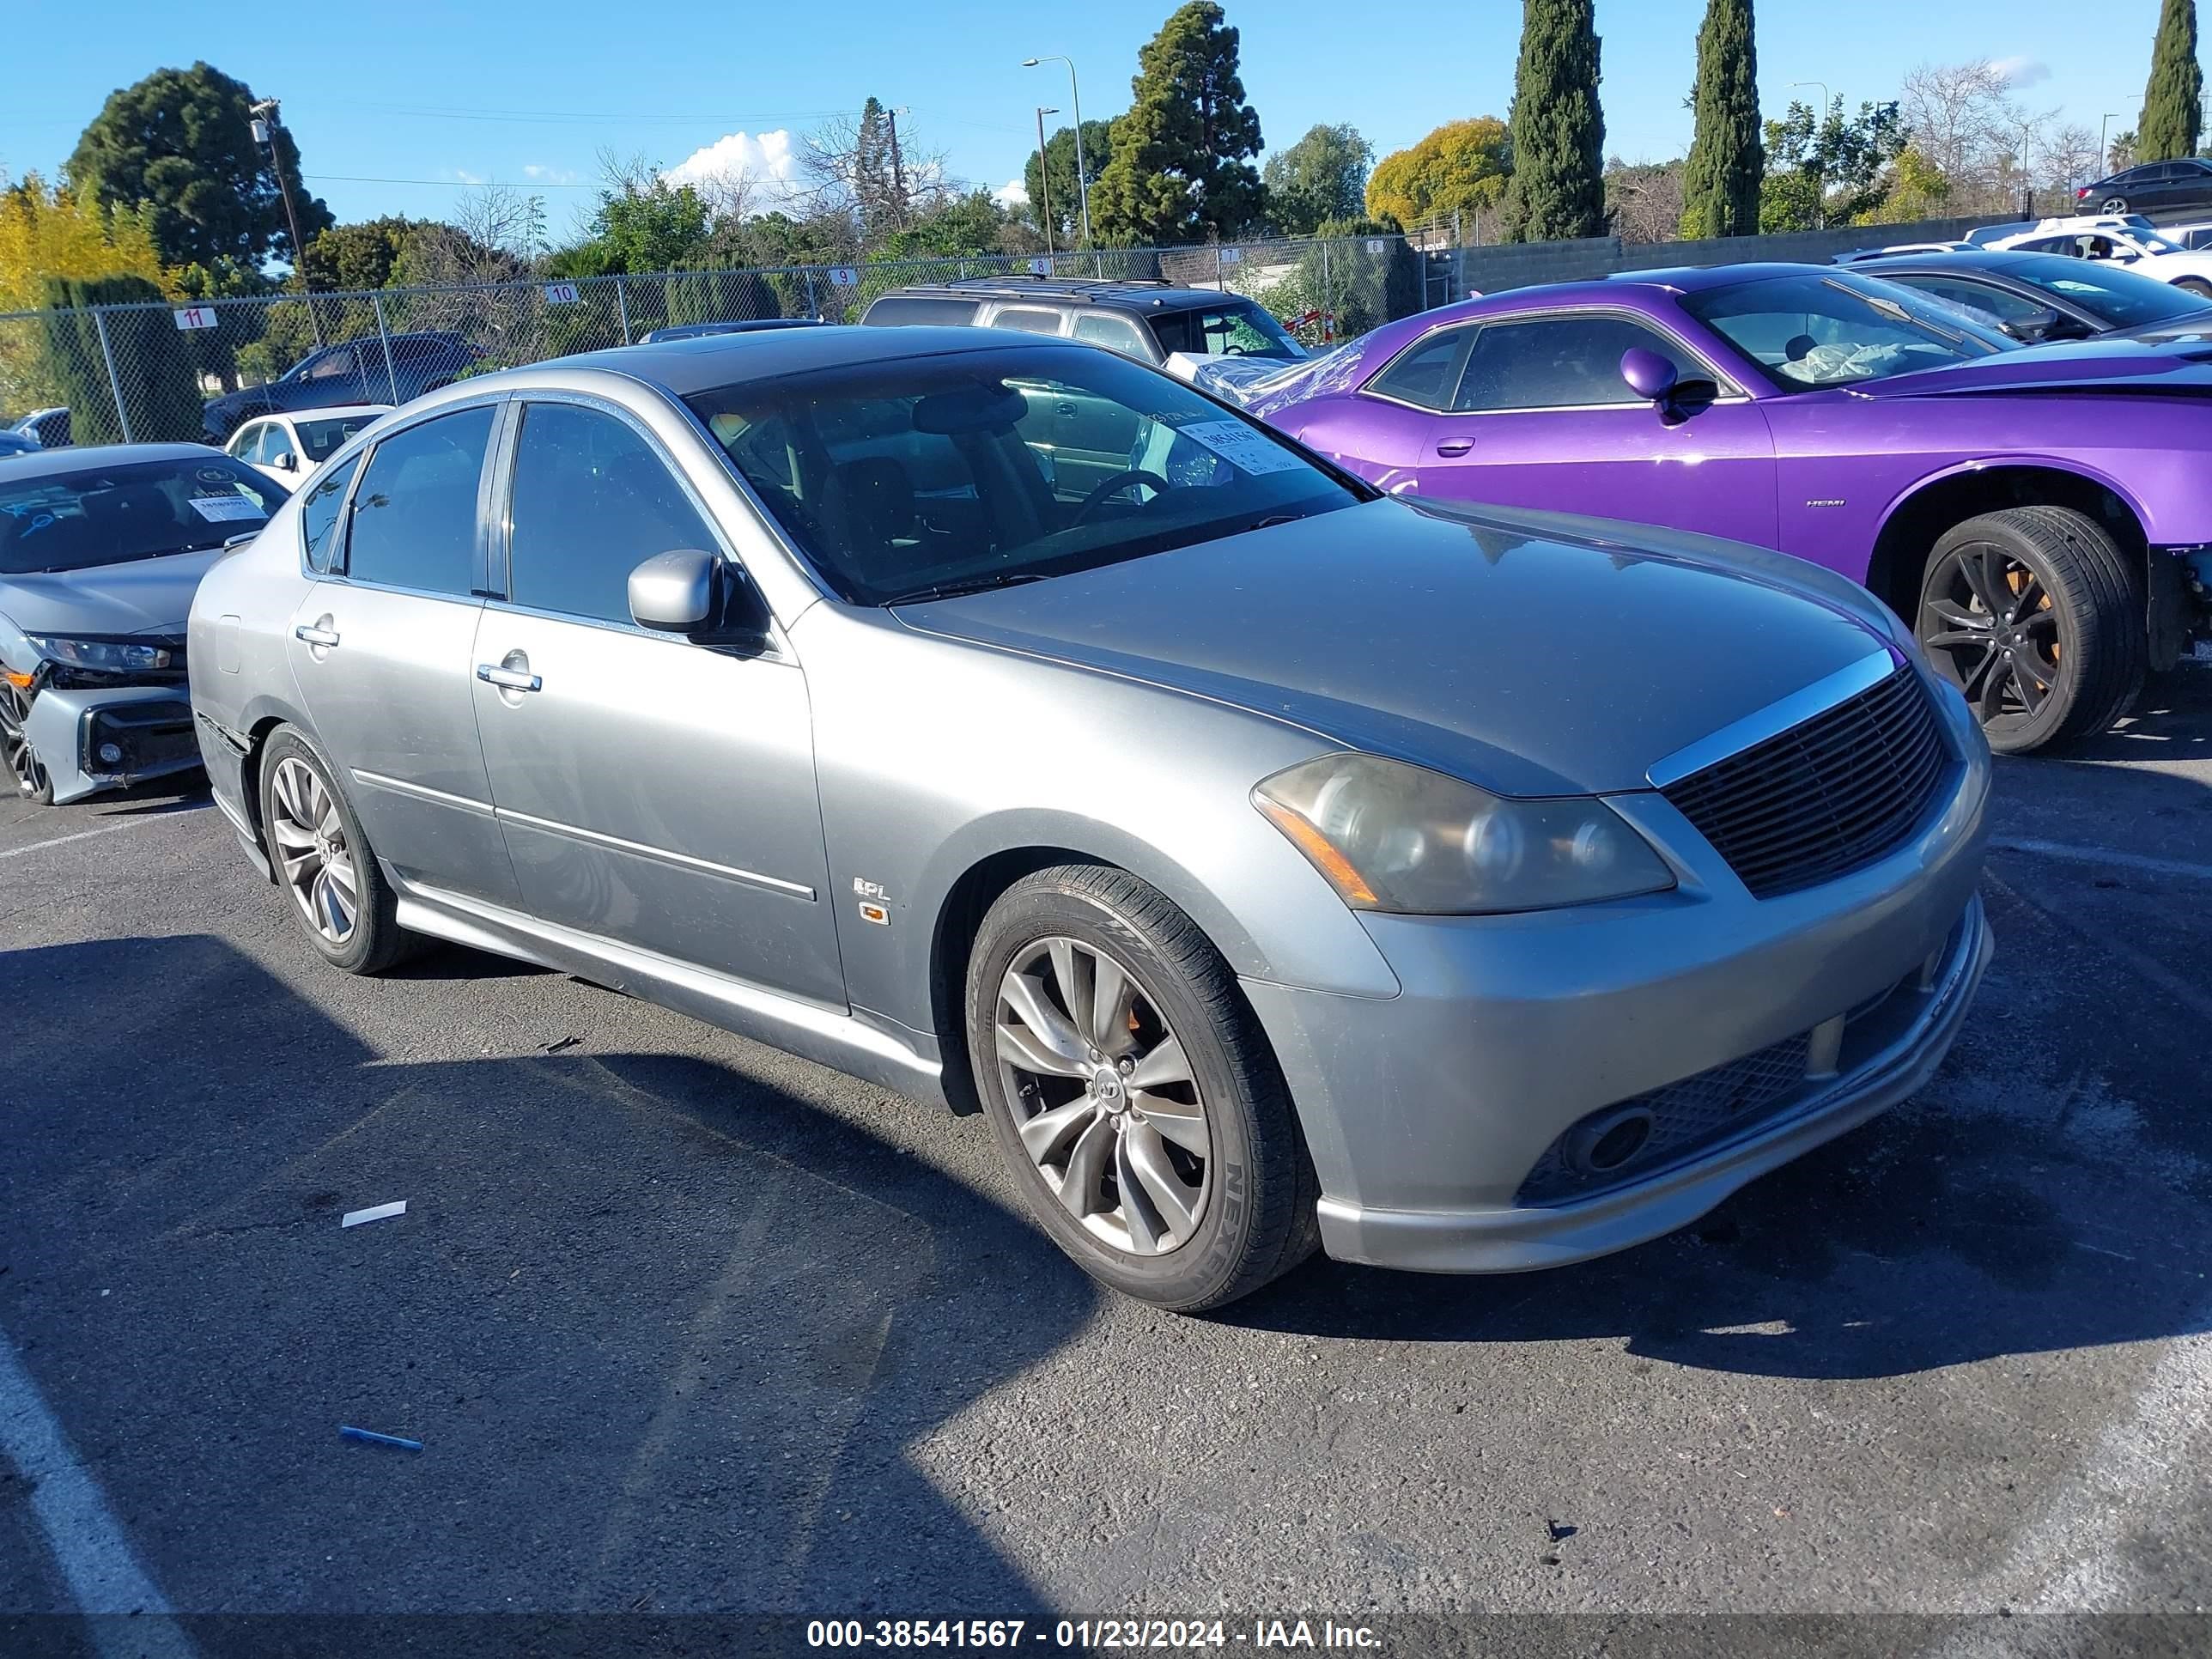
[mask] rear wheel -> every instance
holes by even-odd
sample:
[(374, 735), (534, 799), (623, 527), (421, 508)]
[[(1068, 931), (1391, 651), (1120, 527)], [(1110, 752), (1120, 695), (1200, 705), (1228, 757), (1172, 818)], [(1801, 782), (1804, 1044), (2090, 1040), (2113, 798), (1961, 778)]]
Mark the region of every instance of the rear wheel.
[(298, 732), (287, 726), (270, 736), (263, 751), (260, 769), (262, 817), (270, 862), (307, 939), (329, 963), (350, 973), (374, 975), (400, 960), (415, 941), (396, 922), (397, 898), (350, 807), (336, 786), (329, 763)]
[(2175, 280), (2173, 286), (2200, 298), (2212, 300), (2212, 283), (2197, 276), (2185, 276)]
[(2105, 214), (2120, 215), (2129, 212), (2129, 204), (2124, 198), (2117, 195), (2107, 198), (2100, 205), (2100, 211)]
[(1915, 629), (1938, 671), (1965, 694), (1994, 750), (2023, 754), (2105, 728), (2124, 713), (2142, 686), (2148, 655), (2142, 608), (2130, 562), (2100, 524), (2071, 509), (2039, 506), (1991, 513), (1960, 524), (1938, 540), (1925, 568)]
[(53, 803), (52, 779), (25, 732), (30, 707), (27, 695), (9, 680), (0, 677), (0, 763), (4, 763), (19, 797), (44, 805)]
[(1098, 1280), (1151, 1304), (1186, 1312), (1219, 1305), (1254, 1291), (1301, 1261), (1317, 1244), (1316, 1183), (1279, 1071), (1226, 964), (1192, 921), (1159, 893), (1125, 872), (1073, 865), (1041, 871), (1008, 890), (985, 917), (968, 965), (967, 1033), (975, 1079), (1005, 1155), (1032, 1213), (1060, 1248)]

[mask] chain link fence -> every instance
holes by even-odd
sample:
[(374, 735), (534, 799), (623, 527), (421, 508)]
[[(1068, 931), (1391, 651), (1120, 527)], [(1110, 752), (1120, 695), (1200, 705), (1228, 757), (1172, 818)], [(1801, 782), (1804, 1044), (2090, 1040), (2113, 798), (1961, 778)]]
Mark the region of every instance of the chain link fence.
[(678, 271), (587, 279), (218, 300), (188, 305), (124, 305), (0, 314), (0, 424), (46, 410), (66, 411), (40, 424), (44, 443), (228, 440), (240, 423), (270, 408), (397, 403), (470, 375), (644, 340), (658, 330), (693, 324), (792, 317), (854, 323), (878, 295), (909, 284), (1030, 275), (1070, 280), (1146, 280), (1220, 289), (1253, 298), (1313, 340), (1343, 337), (1422, 307), (1419, 258), (1401, 238), (1255, 242), (1170, 249), (1089, 249), (1052, 255), (871, 260), (855, 265)]

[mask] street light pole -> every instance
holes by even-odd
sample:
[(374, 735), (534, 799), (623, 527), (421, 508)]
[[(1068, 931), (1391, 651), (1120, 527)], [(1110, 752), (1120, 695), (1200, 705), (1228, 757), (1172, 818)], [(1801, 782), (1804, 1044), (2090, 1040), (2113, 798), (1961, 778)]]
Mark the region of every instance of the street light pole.
[(2030, 122), (2017, 122), (2023, 135), (2021, 161), (2023, 188), (2023, 220), (2033, 220), (2035, 216), (2033, 206), (2033, 186), (2032, 176), (2032, 127)]
[[(295, 270), (303, 296), (307, 294), (307, 279), (304, 266), (304, 255), (295, 209), (276, 139), (280, 100), (268, 98), (250, 106), (253, 138), (267, 142), (273, 170), (276, 173), (285, 212), (294, 258)], [(319, 349), (324, 343), (311, 298), (307, 304), (313, 333)]]
[(2106, 137), (2109, 123), (2119, 112), (2104, 112), (2100, 118), (2100, 151), (2097, 164), (2100, 177), (2112, 171), (2110, 155)]
[(1083, 240), (1087, 246), (1093, 239), (1088, 203), (1087, 176), (1083, 148), (1082, 120), (1075, 66), (1070, 58), (1055, 55), (1048, 58), (1033, 58), (1024, 61), (1023, 67), (1036, 67), (1045, 62), (1059, 61), (1067, 65), (1071, 86), (1071, 101), (1074, 126), (1074, 144)]
[(1045, 115), (1059, 112), (1055, 109), (1039, 106), (1036, 110), (1038, 145), (1040, 201), (1040, 222), (1046, 240), (1048, 265), (1054, 257), (1043, 122)]

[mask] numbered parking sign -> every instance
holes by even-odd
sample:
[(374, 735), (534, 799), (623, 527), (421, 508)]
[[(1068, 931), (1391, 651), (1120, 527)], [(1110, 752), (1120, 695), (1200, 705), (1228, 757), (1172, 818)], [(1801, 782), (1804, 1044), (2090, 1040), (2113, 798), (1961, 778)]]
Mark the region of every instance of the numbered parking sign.
[(1371, 256), (1381, 256), (1386, 252), (1386, 241), (1382, 239), (1370, 239), (1366, 243), (1366, 252)]
[(1029, 269), (1031, 274), (1049, 276), (1052, 273), (1052, 261), (1045, 256), (1036, 256), (1029, 260)]
[(1241, 249), (1233, 247), (1223, 247), (1218, 250), (1219, 262), (1224, 264), (1239, 263), (1241, 259)]
[(196, 307), (177, 308), (173, 313), (176, 327), (181, 331), (190, 331), (212, 329), (217, 325), (217, 317), (211, 307)]
[(547, 285), (544, 291), (546, 302), (550, 304), (568, 304), (579, 302), (580, 296), (577, 285), (572, 283), (558, 283)]
[(829, 278), (832, 287), (843, 288), (856, 287), (860, 282), (857, 268), (847, 266), (831, 268), (829, 272)]

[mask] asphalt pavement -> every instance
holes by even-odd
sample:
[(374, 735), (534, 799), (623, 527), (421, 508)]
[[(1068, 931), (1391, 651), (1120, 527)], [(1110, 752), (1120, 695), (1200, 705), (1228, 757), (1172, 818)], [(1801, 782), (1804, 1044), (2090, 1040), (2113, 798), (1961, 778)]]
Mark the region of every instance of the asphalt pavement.
[[(1602, 1261), (1523, 1277), (1417, 1278), (1320, 1262), (1212, 1318), (1158, 1314), (1098, 1291), (1020, 1218), (985, 1123), (949, 1115), (582, 982), (454, 948), (371, 981), (322, 969), (197, 788), (45, 809), (0, 803), (0, 1610), (754, 1612), (1182, 1615), (1247, 1611), (2201, 1611), (2212, 1602), (2212, 672), (2160, 680), (2135, 720), (2073, 759), (2004, 763), (1986, 889), (1999, 950), (1963, 1040), (1923, 1096), (1742, 1194), (1685, 1233)], [(419, 1440), (419, 1453), (344, 1440), (342, 1423)], [(405, 1215), (345, 1230), (343, 1212), (404, 1198)]]

